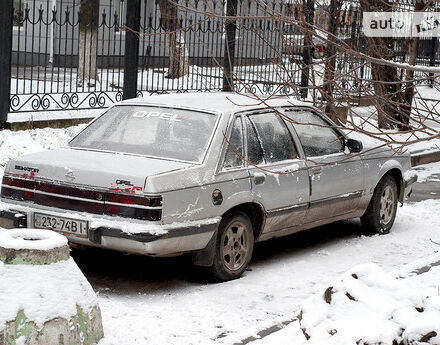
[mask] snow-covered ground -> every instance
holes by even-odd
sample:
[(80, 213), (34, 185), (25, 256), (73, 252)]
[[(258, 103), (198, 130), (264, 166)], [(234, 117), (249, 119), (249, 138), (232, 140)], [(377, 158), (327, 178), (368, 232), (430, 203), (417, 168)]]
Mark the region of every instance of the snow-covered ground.
[[(394, 339), (405, 344), (439, 344), (440, 294), (440, 254), (438, 253), (405, 266), (395, 272), (384, 273), (378, 266), (371, 263), (363, 264), (352, 268), (320, 291), (306, 299), (301, 306), (301, 320), (296, 319), (285, 327), (260, 339), (250, 342), (250, 345), (285, 345), (290, 344), (301, 345), (324, 344), (328, 345), (383, 344), (392, 344)], [(312, 338), (307, 340), (301, 328)], [(424, 342), (418, 342), (424, 337)]]
[[(374, 262), (387, 271), (395, 270), (405, 264), (433, 253), (440, 248), (429, 239), (440, 240), (440, 216), (432, 213), (440, 207), (440, 200), (429, 200), (400, 208), (392, 233), (385, 236), (363, 237), (355, 233), (345, 236), (333, 238), (324, 243), (318, 243), (301, 249), (282, 246), (280, 251), (262, 260), (257, 260), (251, 263), (251, 269), (240, 280), (214, 285), (202, 285), (198, 283), (181, 282), (160, 288), (148, 293), (142, 291), (123, 294), (109, 290), (100, 291), (99, 296), (106, 334), (105, 344), (232, 344), (253, 335), (275, 323), (296, 315), (303, 300), (353, 266), (367, 262)], [(323, 227), (321, 231), (335, 229), (335, 227)], [(435, 283), (440, 281), (439, 271)], [(315, 235), (319, 236), (321, 232), (315, 230)], [(346, 223), (338, 223), (342, 228)], [(351, 225), (355, 230), (357, 225)]]
[[(367, 237), (358, 235), (359, 226), (358, 221), (341, 222), (310, 232), (316, 238), (325, 237), (323, 241), (318, 240), (301, 248), (295, 246), (297, 235), (257, 246), (256, 257), (242, 279), (215, 285), (176, 280), (168, 283), (145, 282), (145, 289), (134, 288), (116, 292), (113, 288), (97, 290), (102, 311), (106, 338), (99, 345), (142, 344), (232, 344), (253, 335), (277, 322), (294, 318), (303, 301), (345, 271), (358, 264), (373, 261), (386, 271), (393, 271), (410, 262), (435, 253), (440, 247), (430, 240), (440, 242), (440, 214), (434, 210), (440, 209), (440, 200), (428, 200), (413, 204), (407, 204), (400, 208), (393, 230), (389, 235)], [(8, 159), (20, 154), (58, 147), (64, 144), (84, 126), (78, 126), (65, 129), (42, 129), (18, 132), (0, 131), (0, 165), (2, 170)], [(440, 280), (440, 272), (436, 269), (437, 275), (430, 277), (430, 286)], [(431, 171), (440, 171), (440, 162), (430, 165)], [(269, 245), (273, 253), (260, 255)], [(138, 267), (147, 272), (153, 267)], [(335, 236), (329, 236), (327, 231), (335, 231)], [(338, 229), (345, 229), (342, 233)]]

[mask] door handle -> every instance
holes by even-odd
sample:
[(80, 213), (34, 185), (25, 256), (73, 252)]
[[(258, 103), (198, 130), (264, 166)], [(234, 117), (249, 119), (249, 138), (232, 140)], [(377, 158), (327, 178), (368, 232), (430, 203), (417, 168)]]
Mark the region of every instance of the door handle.
[(261, 172), (255, 172), (253, 175), (253, 181), (255, 185), (263, 184), (265, 182), (266, 178), (266, 174), (265, 174)]
[(320, 167), (314, 167), (316, 168), (312, 168), (312, 172), (314, 175), (318, 175), (321, 174), (322, 170), (322, 168)]

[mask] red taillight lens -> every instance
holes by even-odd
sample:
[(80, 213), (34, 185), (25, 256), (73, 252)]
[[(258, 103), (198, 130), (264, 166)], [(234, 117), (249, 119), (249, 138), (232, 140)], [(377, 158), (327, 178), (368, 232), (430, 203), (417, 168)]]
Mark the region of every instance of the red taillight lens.
[[(125, 195), (115, 194), (110, 193), (105, 195), (105, 204), (104, 213), (110, 215), (116, 215), (124, 217), (134, 217), (135, 213), (135, 209), (130, 207), (122, 206), (122, 205), (134, 205), (136, 201), (136, 197), (128, 195), (129, 196)], [(115, 205), (112, 203), (119, 204), (121, 205)]]
[(113, 205), (105, 205), (104, 212), (105, 214), (112, 215), (118, 215), (119, 211), (119, 206)]
[[(3, 197), (24, 201), (34, 201), (34, 194), (35, 182), (21, 179), (17, 179), (9, 177), (3, 177), (1, 195)], [(16, 189), (12, 187), (20, 188), (21, 189)], [(27, 189), (29, 190), (22, 190)]]
[(108, 194), (107, 193), (105, 202), (110, 202), (123, 204), (127, 204), (131, 205), (135, 204), (136, 199), (134, 196), (130, 196), (115, 194)]
[(35, 189), (35, 182), (31, 181), (24, 180), (20, 179), (10, 179), (12, 180), (10, 185), (13, 186), (21, 188), (32, 189), (32, 190)]
[(27, 201), (33, 201), (34, 199), (34, 193), (32, 192), (24, 192), (23, 195), (23, 199)]
[[(108, 215), (149, 220), (160, 220), (162, 212), (159, 207), (162, 205), (162, 197), (154, 197), (152, 198), (109, 193), (105, 195), (105, 202), (104, 213)], [(134, 205), (152, 207), (158, 207), (158, 209), (154, 209), (138, 207), (133, 207)]]
[(11, 195), (11, 189), (7, 187), (6, 187), (3, 185), (1, 189), (1, 196), (4, 197), (10, 197)]

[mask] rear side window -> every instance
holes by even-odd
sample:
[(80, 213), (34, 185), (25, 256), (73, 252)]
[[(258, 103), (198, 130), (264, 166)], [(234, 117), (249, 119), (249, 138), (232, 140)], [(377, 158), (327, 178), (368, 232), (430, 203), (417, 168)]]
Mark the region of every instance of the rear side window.
[(227, 147), (224, 161), (223, 165), (223, 169), (231, 169), (243, 167), (244, 165), (243, 159), (239, 156), (244, 156), (243, 149), (243, 133), (241, 119), (239, 116), (234, 121), (231, 133), (229, 140), (229, 144), (227, 143)]
[(305, 155), (309, 157), (319, 156), (338, 153), (344, 150), (343, 142), (339, 134), (329, 124), (316, 114), (308, 111), (289, 111), (286, 113), (295, 123), (293, 124), (303, 147)]
[(262, 152), (263, 158), (266, 163), (272, 163), (297, 158), (297, 151), (290, 133), (286, 125), (277, 113), (266, 113), (262, 114), (249, 115), (248, 117), (251, 128), (256, 132), (259, 144)]

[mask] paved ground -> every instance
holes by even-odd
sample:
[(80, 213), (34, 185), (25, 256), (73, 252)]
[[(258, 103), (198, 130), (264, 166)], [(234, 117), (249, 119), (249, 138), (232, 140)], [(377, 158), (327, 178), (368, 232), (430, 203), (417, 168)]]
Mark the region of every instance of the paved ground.
[(416, 183), (413, 189), (413, 193), (411, 195), (409, 199), (410, 202), (415, 202), (423, 200), (432, 199), (440, 199), (440, 174), (435, 174), (430, 176), (427, 180), (422, 183)]

